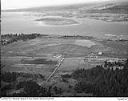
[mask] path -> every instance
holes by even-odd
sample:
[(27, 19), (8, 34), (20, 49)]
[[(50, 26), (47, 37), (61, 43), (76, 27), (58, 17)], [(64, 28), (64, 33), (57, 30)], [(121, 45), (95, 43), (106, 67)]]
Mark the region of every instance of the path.
[(56, 72), (63, 62), (64, 60), (64, 58), (62, 58), (59, 63), (54, 70), (50, 75), (46, 81), (47, 82), (51, 79)]

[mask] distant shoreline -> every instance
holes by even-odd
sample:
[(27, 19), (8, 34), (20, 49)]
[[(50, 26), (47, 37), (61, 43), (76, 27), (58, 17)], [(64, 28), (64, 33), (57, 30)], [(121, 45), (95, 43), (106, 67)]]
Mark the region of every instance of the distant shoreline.
[[(81, 39), (86, 40), (94, 40), (99, 38), (97, 38), (92, 36), (88, 36), (74, 35), (55, 35), (41, 34), (35, 33), (29, 34), (25, 34), (21, 33), (23, 34), (9, 34), (1, 35), (1, 44), (3, 45), (7, 45), (11, 43), (16, 42), (20, 40), (23, 40), (24, 41), (33, 39), (38, 38), (44, 37), (49, 38), (55, 38), (70, 39), (79, 39), (83, 40)], [(117, 38), (112, 39), (114, 38), (110, 38), (106, 39), (102, 39), (102, 40), (113, 41), (128, 41), (128, 39), (123, 39), (119, 38), (115, 39)]]

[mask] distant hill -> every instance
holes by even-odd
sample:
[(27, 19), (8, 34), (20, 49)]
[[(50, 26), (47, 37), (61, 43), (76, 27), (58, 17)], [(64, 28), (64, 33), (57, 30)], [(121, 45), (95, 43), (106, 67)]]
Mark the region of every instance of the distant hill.
[(115, 2), (117, 3), (112, 3), (99, 6), (100, 7), (95, 7), (92, 9), (88, 10), (89, 13), (119, 13), (128, 14), (128, 2), (117, 2), (119, 3)]

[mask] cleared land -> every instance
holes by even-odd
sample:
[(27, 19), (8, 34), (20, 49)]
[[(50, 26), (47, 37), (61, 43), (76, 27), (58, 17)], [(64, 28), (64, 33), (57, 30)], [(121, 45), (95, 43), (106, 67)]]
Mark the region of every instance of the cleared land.
[[(60, 59), (56, 57), (60, 56), (64, 56), (65, 59), (60, 67), (58, 71), (62, 73), (70, 73), (74, 70), (78, 69), (79, 68), (84, 68), (88, 69), (93, 67), (98, 64), (102, 64), (105, 59), (108, 58), (127, 58), (128, 42), (128, 41), (117, 41), (99, 40), (94, 38), (90, 39), (82, 38), (78, 37), (70, 38), (72, 37), (67, 38), (54, 36), (55, 37), (43, 37), (42, 35), (42, 37), (30, 40), (25, 41), (21, 41), (15, 42), (6, 46), (3, 46), (1, 52), (2, 57), (1, 58), (3, 64), (4, 62), (5, 66), (3, 69), (4, 71), (15, 72), (25, 72), (34, 73), (38, 74), (39, 73), (46, 76), (46, 79), (53, 70), (54, 70)], [(92, 54), (93, 52), (93, 55), (99, 57), (94, 61), (94, 60), (91, 62), (83, 60), (86, 58), (88, 59)], [(98, 55), (98, 51), (103, 53), (102, 55)]]

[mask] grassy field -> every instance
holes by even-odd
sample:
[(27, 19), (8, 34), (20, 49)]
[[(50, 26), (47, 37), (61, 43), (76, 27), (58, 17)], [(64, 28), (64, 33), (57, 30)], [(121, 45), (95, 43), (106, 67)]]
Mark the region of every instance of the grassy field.
[(36, 73), (36, 74), (40, 73), (46, 76), (46, 77), (54, 70), (56, 65), (59, 61), (59, 60), (60, 59), (53, 56), (61, 55), (65, 58), (64, 61), (58, 71), (61, 72), (71, 72), (76, 69), (81, 68), (83, 68), (88, 69), (93, 67), (98, 64), (94, 62), (93, 63), (84, 61), (84, 58), (93, 53), (94, 54), (98, 56), (98, 52), (102, 51), (103, 53), (101, 57), (114, 57), (127, 58), (127, 54), (128, 46), (127, 47), (128, 42), (126, 41), (118, 41), (120, 42), (114, 41), (107, 41), (103, 40), (101, 41), (94, 39), (86, 40), (88, 39), (67, 38), (66, 40), (65, 38), (51, 37), (52, 38), (40, 37), (42, 38), (31, 39), (33, 40), (21, 41), (15, 42), (6, 46), (3, 46), (1, 50), (1, 52), (2, 58), (1, 56), (2, 63), (6, 66), (2, 69), (5, 71), (16, 72), (21, 72)]

